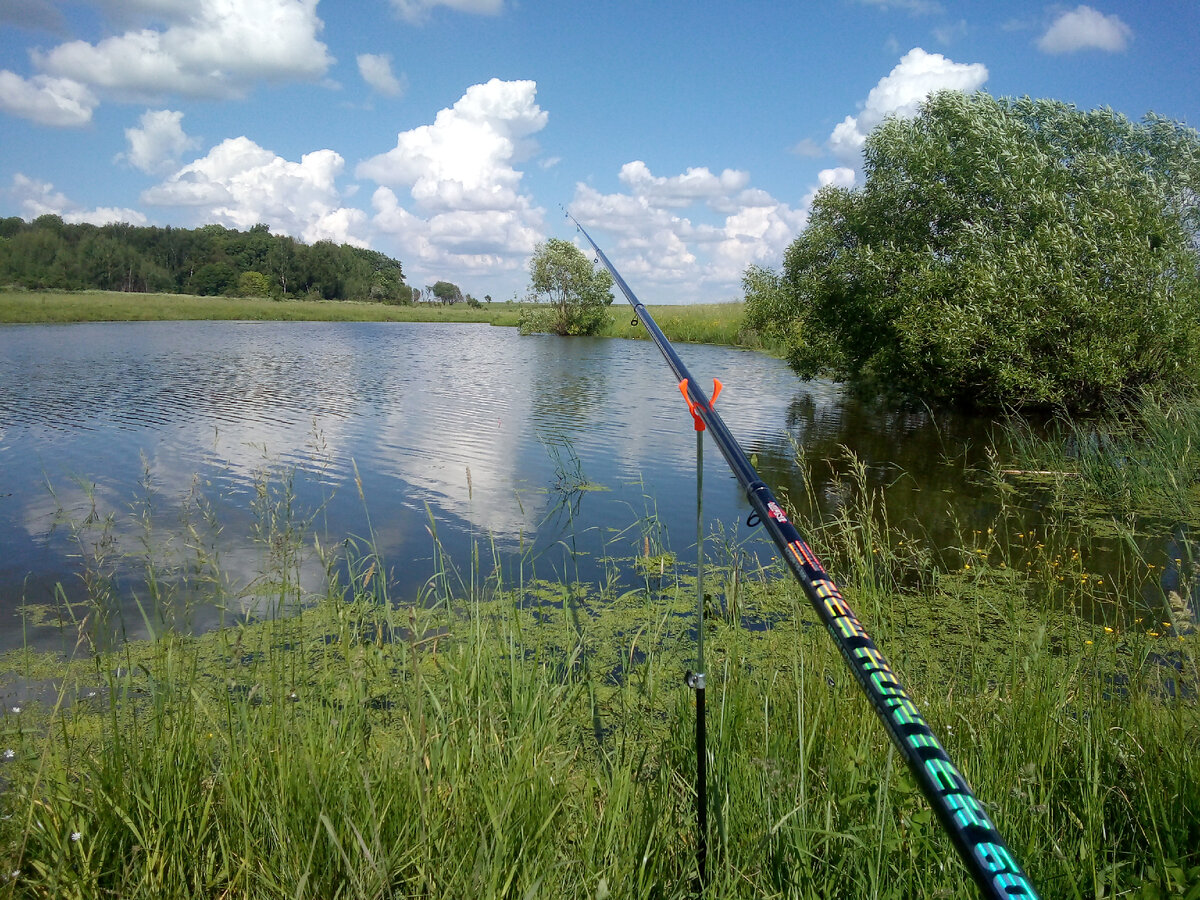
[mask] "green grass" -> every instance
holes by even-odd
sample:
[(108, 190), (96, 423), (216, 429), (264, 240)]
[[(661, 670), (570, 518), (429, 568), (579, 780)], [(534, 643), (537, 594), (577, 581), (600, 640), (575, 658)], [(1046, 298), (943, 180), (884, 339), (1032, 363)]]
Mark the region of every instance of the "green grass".
[[(669, 340), (673, 341), (741, 346), (756, 349), (765, 349), (756, 335), (742, 331), (744, 302), (666, 306), (647, 306), (648, 310)], [(632, 308), (613, 302), (613, 321), (603, 334), (607, 336), (645, 339), (649, 336), (644, 326), (632, 324)]]
[[(244, 619), (200, 637), (164, 629), (158, 639), (62, 660), (20, 651), (0, 661), (0, 668), (57, 685), (43, 704), (5, 711), (0, 728), (13, 758), (0, 765), (7, 787), (0, 804), (0, 897), (688, 897), (695, 874), (693, 698), (680, 679), (691, 661), (694, 582), (644, 521), (613, 540), (612, 550), (656, 561), (595, 585), (499, 581), (485, 540), (459, 570), (434, 547), (439, 569), (420, 598), (388, 597), (386, 568), (367, 541), (350, 541), (319, 596), (298, 588), (299, 556), (315, 552), (285, 484), (259, 490), (263, 571), (247, 587), (259, 607), (293, 614)], [(1200, 720), (1195, 698), (1197, 636), (1158, 626), (1114, 627), (1079, 614), (1099, 592), (1126, 589), (1072, 576), (1065, 584), (1053, 548), (1000, 541), (1010, 523), (1004, 507), (989, 530), (962, 536), (959, 562), (939, 567), (918, 539), (891, 527), (860, 466), (851, 465), (842, 514), (829, 521), (808, 521), (800, 498), (797, 519), (1045, 898), (1195, 897), (1200, 875)], [(752, 567), (743, 549), (717, 534), (709, 551), (708, 699), (711, 897), (966, 897), (975, 891), (837, 653), (790, 580)], [(135, 554), (98, 539), (107, 525), (87, 518), (75, 531), (97, 599), (65, 617), (88, 648), (87, 615), (104, 606), (104, 570), (117, 552), (147, 574), (138, 595), (151, 622), (170, 585), (186, 574), (233, 610), (239, 601), (198, 539), (172, 560), (141, 539)]]
[(1112, 518), (1123, 519), (1129, 516), (1197, 525), (1200, 508), (1200, 398), (1193, 394), (1167, 398), (1145, 394), (1123, 408), (1092, 419), (1063, 417), (1054, 421), (1044, 433), (1036, 433), (1028, 423), (1019, 422), (1007, 431), (1011, 452), (1024, 472), (1032, 472), (1051, 484), (1058, 502), (1077, 505), (1085, 504)]
[(274, 300), (255, 298), (204, 297), (172, 294), (146, 294), (92, 291), (78, 292), (24, 292), (0, 291), (0, 323), (51, 323), (101, 321), (200, 320), (380, 321), (489, 323), (499, 325), (516, 325), (520, 310), (518, 305), (493, 304), (475, 310), (460, 303), (453, 306), (397, 306), (349, 301)]

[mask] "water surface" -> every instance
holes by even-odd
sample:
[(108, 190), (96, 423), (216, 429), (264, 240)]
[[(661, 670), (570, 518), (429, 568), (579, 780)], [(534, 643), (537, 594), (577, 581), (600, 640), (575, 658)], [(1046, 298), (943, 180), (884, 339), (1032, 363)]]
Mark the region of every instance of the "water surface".
[[(660, 524), (667, 543), (684, 558), (695, 552), (695, 442), (691, 419), (660, 352), (646, 341), (518, 335), (515, 329), (477, 325), (396, 323), (156, 322), (0, 327), (0, 649), (53, 640), (53, 630), (30, 633), (17, 612), (22, 602), (50, 603), (57, 584), (71, 598), (82, 592), (79, 540), (92, 555), (164, 540), (185, 555), (190, 541), (221, 555), (221, 566), (235, 591), (247, 585), (273, 550), (261, 522), (290, 485), (297, 522), (312, 516), (315, 533), (328, 545), (350, 536), (371, 537), (390, 568), (393, 598), (415, 597), (434, 570), (432, 528), (454, 558), (466, 563), (472, 541), (485, 543), (499, 558), (529, 560), (540, 576), (593, 578), (605, 557), (635, 554), (643, 545), (648, 522)], [(839, 501), (832, 476), (849, 447), (867, 462), (873, 485), (889, 486), (899, 520), (909, 520), (939, 543), (995, 512), (992, 497), (962, 474), (981, 458), (989, 427), (982, 420), (865, 406), (831, 383), (799, 381), (783, 362), (757, 352), (683, 344), (680, 352), (695, 377), (725, 383), (718, 408), (768, 484), (783, 493), (803, 491), (792, 450), (799, 445), (819, 464), (813, 489), (832, 509)], [(772, 551), (745, 526), (748, 504), (710, 441), (706, 449), (704, 512), (709, 522), (758, 552)], [(116, 588), (128, 633), (143, 633), (133, 587)], [(196, 626), (209, 626), (229, 611), (196, 610)], [(582, 479), (604, 490), (571, 491)]]

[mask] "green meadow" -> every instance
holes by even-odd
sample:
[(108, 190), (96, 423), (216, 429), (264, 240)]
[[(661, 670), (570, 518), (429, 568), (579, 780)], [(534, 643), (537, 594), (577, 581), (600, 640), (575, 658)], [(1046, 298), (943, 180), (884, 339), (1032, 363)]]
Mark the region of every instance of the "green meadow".
[(353, 301), (287, 300), (95, 291), (62, 292), (2, 291), (0, 295), (0, 323), (51, 323), (107, 321), (192, 320), (371, 321), (466, 322), (515, 325), (520, 307), (504, 305), (475, 309), (459, 304), (452, 306), (401, 306)]

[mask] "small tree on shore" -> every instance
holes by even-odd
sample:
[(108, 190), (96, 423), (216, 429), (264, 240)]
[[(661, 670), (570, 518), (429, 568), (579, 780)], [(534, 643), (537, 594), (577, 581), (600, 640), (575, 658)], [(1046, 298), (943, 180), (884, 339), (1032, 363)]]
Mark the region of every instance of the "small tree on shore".
[(431, 287), (432, 296), (445, 305), (453, 304), (462, 301), (464, 298), (461, 289), (455, 284), (445, 281), (439, 280)]
[(522, 311), (520, 326), (522, 333), (549, 332), (561, 335), (594, 335), (610, 321), (607, 308), (613, 301), (611, 277), (607, 271), (597, 268), (573, 243), (553, 238), (537, 245), (530, 261), (530, 293), (536, 298), (547, 297), (549, 308)]

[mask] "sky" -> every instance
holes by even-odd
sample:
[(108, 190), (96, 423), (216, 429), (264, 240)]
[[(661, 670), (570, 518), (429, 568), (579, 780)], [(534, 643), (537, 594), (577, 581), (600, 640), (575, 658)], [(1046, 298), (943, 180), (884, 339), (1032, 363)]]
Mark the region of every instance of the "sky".
[(814, 194), (821, 185), (861, 185), (861, 146), (866, 134), (888, 115), (913, 115), (928, 92), (942, 88), (1059, 99), (1085, 109), (1107, 106), (1137, 121), (1149, 111), (1200, 126), (1200, 5), (1194, 0), (1099, 0), (1093, 5), (937, 0), (830, 0), (818, 3), (651, 0), (578, 3), (543, 0), (0, 0), (0, 216), (61, 215), (66, 221), (190, 227), (213, 223), (245, 230), (259, 222), (308, 242), (326, 239), (368, 247), (400, 259), (409, 285), (420, 288), (445, 279), (479, 298), (524, 299), (530, 254), (547, 237), (580, 241), (565, 212), (586, 226), (642, 301), (650, 304), (736, 300), (747, 265), (779, 266), (785, 248), (804, 229)]

